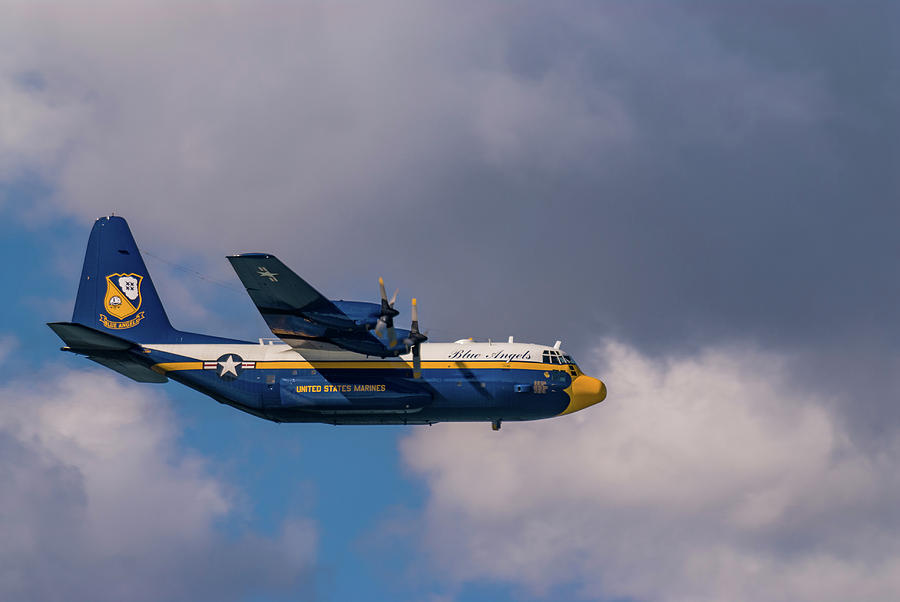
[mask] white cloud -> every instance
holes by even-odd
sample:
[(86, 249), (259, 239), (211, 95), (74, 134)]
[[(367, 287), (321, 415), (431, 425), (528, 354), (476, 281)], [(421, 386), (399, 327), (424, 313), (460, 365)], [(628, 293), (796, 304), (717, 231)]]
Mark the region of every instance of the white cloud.
[(643, 600), (894, 600), (900, 592), (899, 483), (894, 466), (900, 459), (900, 440), (877, 455), (868, 455), (853, 444), (829, 409), (829, 400), (805, 394), (787, 384), (788, 359), (776, 355), (739, 348), (718, 348), (690, 357), (651, 359), (622, 344), (608, 343), (589, 362), (610, 387), (605, 403), (569, 417), (533, 423), (510, 423), (498, 434), (483, 425), (442, 425), (417, 431), (401, 443), (403, 458), (426, 481), (430, 494), (424, 517), (425, 546), (433, 562), (454, 582), (489, 579), (522, 584), (539, 595), (563, 584), (575, 584), (587, 598), (625, 597)]
[(314, 524), (303, 518), (288, 519), (274, 538), (250, 533), (230, 537), (221, 532), (221, 522), (236, 519), (229, 483), (212, 475), (202, 456), (178, 450), (178, 430), (165, 402), (148, 388), (128, 385), (119, 377), (92, 370), (72, 372), (48, 366), (54, 375), (44, 382), (22, 381), (9, 383), (0, 390), (0, 482), (0, 598), (11, 600), (154, 600), (237, 599), (251, 591), (294, 596), (302, 590), (315, 560), (316, 532)]

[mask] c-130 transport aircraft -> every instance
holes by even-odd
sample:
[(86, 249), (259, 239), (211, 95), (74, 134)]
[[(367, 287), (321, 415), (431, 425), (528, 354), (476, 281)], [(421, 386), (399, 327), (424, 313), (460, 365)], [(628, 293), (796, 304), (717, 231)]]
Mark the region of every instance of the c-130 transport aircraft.
[(112, 216), (97, 219), (91, 231), (71, 322), (48, 323), (66, 345), (63, 350), (79, 354), (139, 382), (162, 383), (170, 378), (232, 407), (274, 422), (315, 422), (333, 424), (429, 424), (448, 421), (486, 421), (497, 431), (503, 421), (533, 420), (569, 414), (605, 400), (606, 384), (582, 373), (571, 357), (558, 348), (533, 344), (481, 342), (428, 343), (418, 326), (416, 299), (412, 300), (411, 329), (394, 328), (393, 319), (399, 313), (388, 299), (381, 279), (381, 304), (328, 300), (271, 254), (252, 253), (227, 257), (271, 330), (280, 340), (245, 341), (180, 331), (172, 328), (125, 219)]

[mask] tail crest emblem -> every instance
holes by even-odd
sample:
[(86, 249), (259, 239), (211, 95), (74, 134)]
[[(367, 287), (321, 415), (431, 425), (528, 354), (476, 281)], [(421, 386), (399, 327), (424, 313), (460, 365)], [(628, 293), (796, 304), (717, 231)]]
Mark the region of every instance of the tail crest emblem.
[[(107, 287), (104, 299), (104, 307), (112, 319), (100, 313), (100, 320), (106, 328), (115, 329), (121, 329), (130, 328), (137, 325), (144, 318), (144, 312), (137, 313), (140, 309), (142, 300), (141, 295), (141, 284), (144, 276), (132, 273), (114, 273), (106, 276)], [(123, 321), (135, 314), (137, 314), (133, 319)]]

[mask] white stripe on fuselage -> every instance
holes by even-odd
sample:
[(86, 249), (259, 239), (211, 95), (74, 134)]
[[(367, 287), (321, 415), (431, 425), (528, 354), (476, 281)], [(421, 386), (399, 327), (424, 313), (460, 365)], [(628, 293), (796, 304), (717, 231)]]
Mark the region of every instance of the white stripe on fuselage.
[[(412, 361), (412, 355), (408, 353), (397, 357), (383, 358), (376, 356), (368, 356), (344, 350), (334, 350), (295, 348), (283, 343), (270, 342), (255, 344), (144, 344), (144, 348), (199, 360), (210, 361), (229, 353), (238, 355), (245, 361), (251, 362), (274, 361), (370, 361), (375, 362), (394, 361), (408, 363)], [(463, 343), (422, 343), (421, 348), (421, 361), (478, 361), (529, 362), (542, 363), (542, 352), (554, 348), (541, 345), (518, 343), (467, 342)]]

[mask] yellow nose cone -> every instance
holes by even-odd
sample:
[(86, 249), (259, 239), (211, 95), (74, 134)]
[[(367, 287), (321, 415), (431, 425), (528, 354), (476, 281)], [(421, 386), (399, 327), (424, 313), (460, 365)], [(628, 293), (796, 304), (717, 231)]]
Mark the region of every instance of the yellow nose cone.
[(584, 375), (580, 375), (573, 380), (571, 386), (565, 390), (569, 395), (570, 399), (570, 403), (561, 415), (572, 413), (601, 402), (606, 398), (607, 390), (605, 385), (601, 380)]

